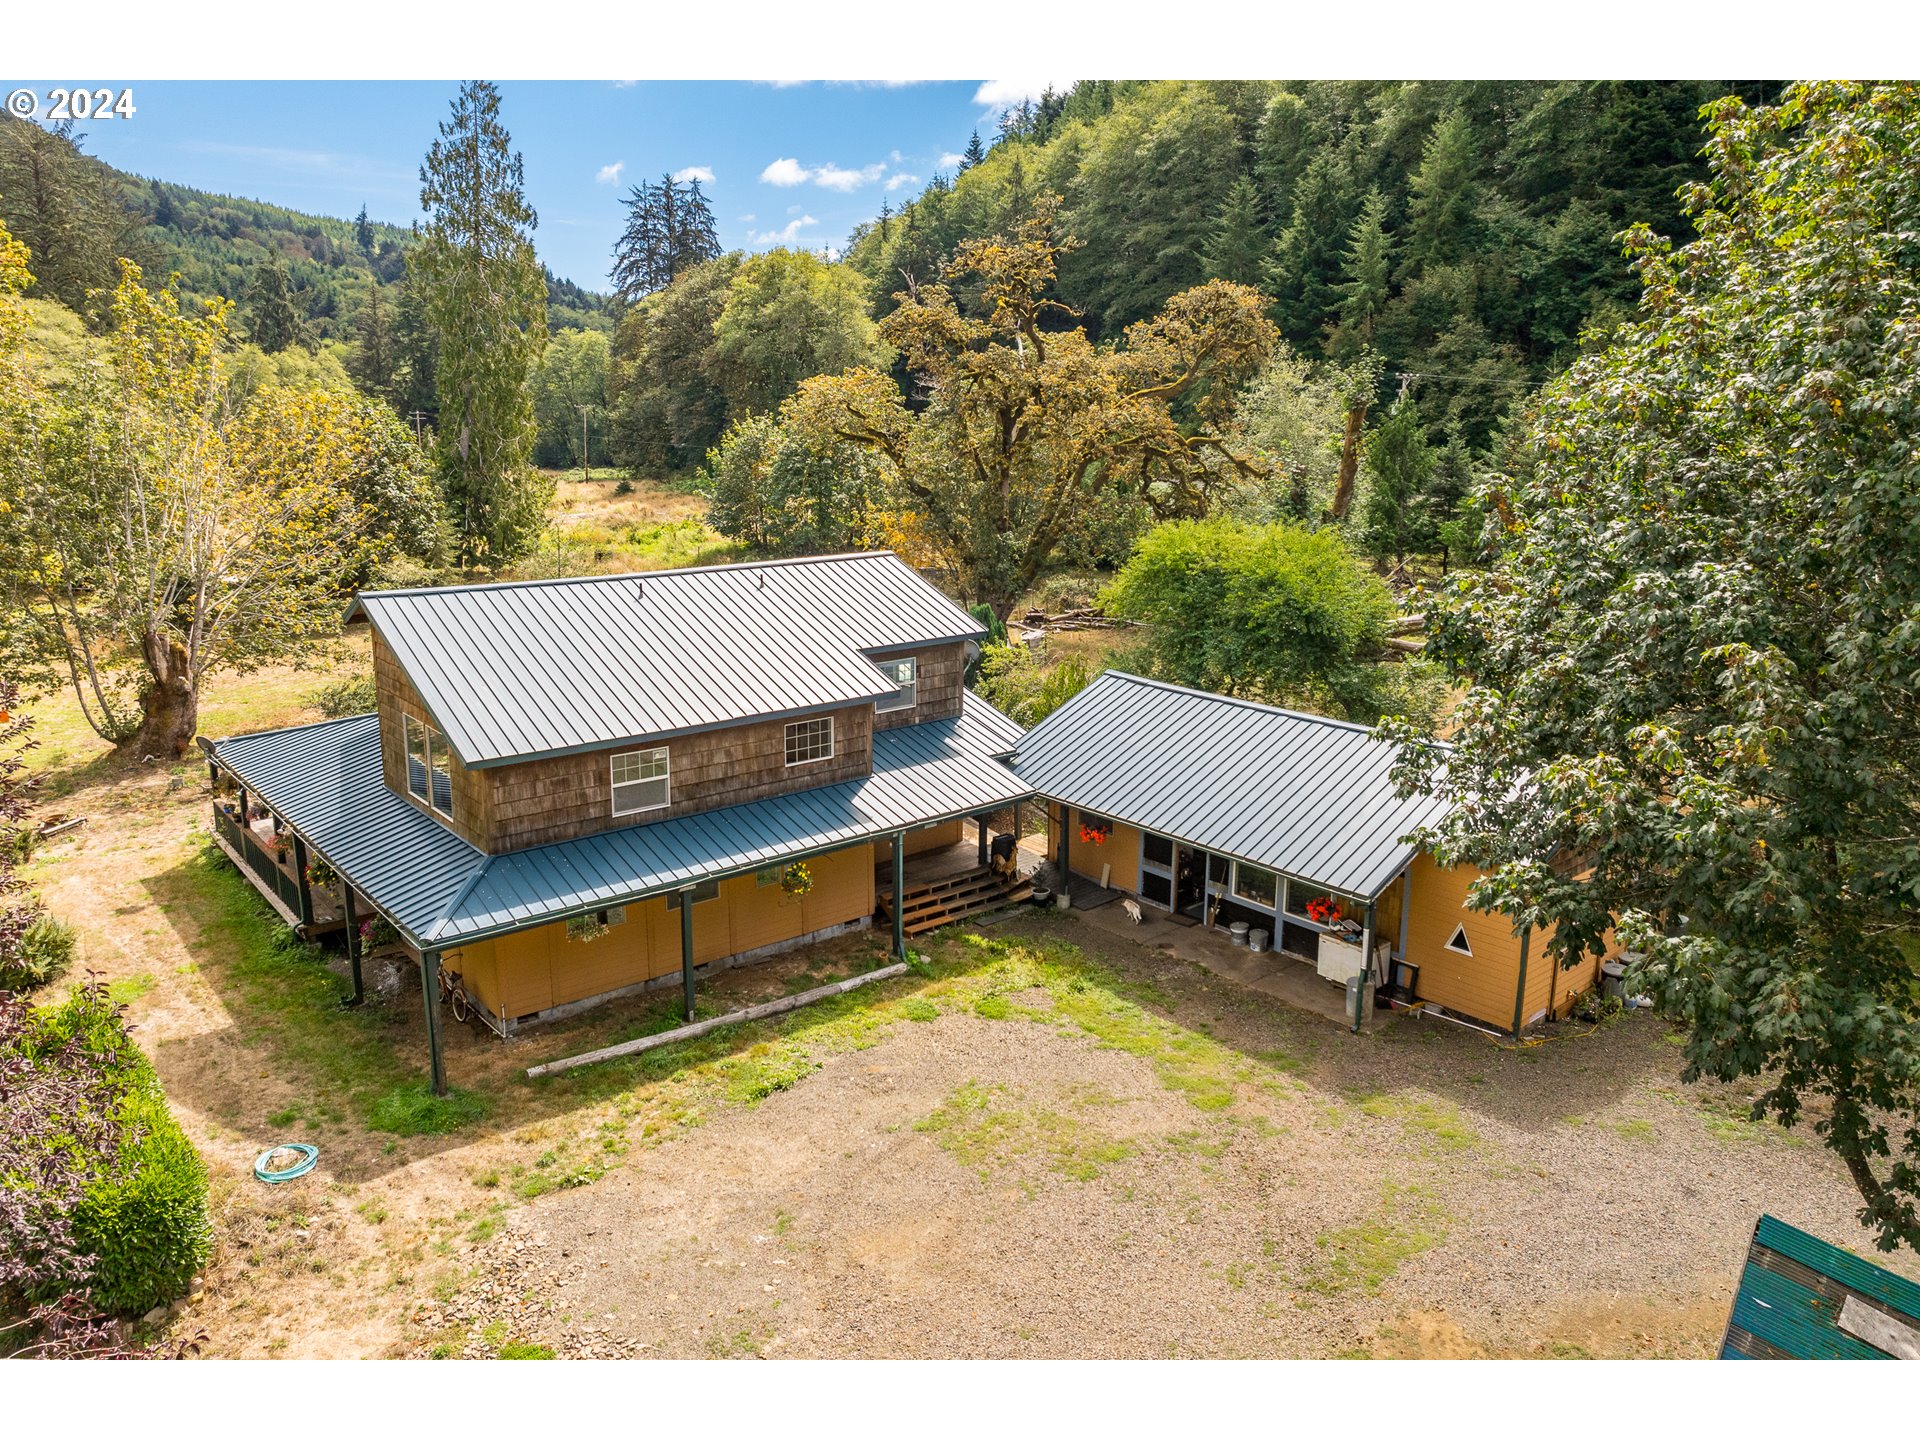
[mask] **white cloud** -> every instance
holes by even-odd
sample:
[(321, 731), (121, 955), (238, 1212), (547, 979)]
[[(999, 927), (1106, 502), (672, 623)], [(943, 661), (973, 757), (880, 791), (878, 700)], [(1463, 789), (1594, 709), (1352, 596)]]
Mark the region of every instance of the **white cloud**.
[(957, 169), (963, 162), (965, 158), (962, 154), (955, 152), (946, 152), (941, 155), (936, 163), (936, 168), (944, 171)]
[(989, 80), (978, 86), (973, 102), (994, 111), (1003, 111), (1026, 100), (1038, 101), (1048, 88), (1062, 94), (1071, 89), (1075, 82), (1070, 80), (1037, 81)]
[(783, 156), (764, 168), (759, 177), (762, 182), (788, 188), (809, 183), (844, 194), (879, 180), (888, 168), (886, 162), (878, 162), (856, 169), (843, 167), (831, 161), (812, 169), (802, 165), (795, 159)]
[(612, 82), (615, 89), (626, 89), (635, 87), (639, 82), (635, 80), (617, 80)]
[(839, 167), (831, 162), (812, 170), (811, 177), (816, 185), (842, 193), (849, 193), (865, 184), (872, 183), (880, 178), (887, 168), (884, 163), (875, 163), (856, 170)]
[(615, 162), (601, 167), (596, 174), (596, 183), (605, 184), (618, 184), (624, 167), (624, 162)]
[(673, 172), (672, 178), (678, 182), (698, 181), (701, 183), (711, 185), (715, 180), (715, 173), (710, 167), (701, 165), (690, 165)]
[(891, 192), (911, 184), (916, 184), (921, 180), (919, 176), (903, 172), (898, 172), (888, 178), (885, 187), (887, 191)]
[(801, 229), (820, 223), (810, 215), (803, 215), (796, 218), (780, 229), (756, 233), (753, 238), (754, 243), (764, 245), (791, 246), (799, 240)]

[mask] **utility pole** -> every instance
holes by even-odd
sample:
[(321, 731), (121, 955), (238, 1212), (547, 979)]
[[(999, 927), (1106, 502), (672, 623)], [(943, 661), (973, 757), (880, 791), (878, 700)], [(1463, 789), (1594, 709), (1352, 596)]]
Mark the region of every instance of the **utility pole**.
[(582, 416), (582, 458), (583, 482), (590, 480), (589, 437), (588, 417), (590, 407), (588, 403), (583, 403), (578, 406)]

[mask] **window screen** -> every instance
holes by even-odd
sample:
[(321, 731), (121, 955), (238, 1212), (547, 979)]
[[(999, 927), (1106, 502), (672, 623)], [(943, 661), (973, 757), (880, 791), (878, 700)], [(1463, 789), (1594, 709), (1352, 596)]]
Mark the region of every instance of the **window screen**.
[(669, 757), (667, 747), (656, 748), (613, 755), (610, 760), (612, 807), (613, 815), (624, 815), (664, 807), (670, 803)]
[(1143, 858), (1147, 863), (1166, 867), (1171, 867), (1173, 855), (1173, 843), (1168, 837), (1147, 832), (1143, 839)]
[[(699, 882), (692, 891), (695, 904), (717, 898), (719, 893), (719, 883), (716, 879)], [(684, 891), (674, 891), (667, 895), (667, 908), (671, 911), (679, 910)]]
[(1242, 863), (1236, 863), (1233, 890), (1235, 896), (1249, 903), (1270, 909), (1277, 905), (1279, 878), (1274, 872)]

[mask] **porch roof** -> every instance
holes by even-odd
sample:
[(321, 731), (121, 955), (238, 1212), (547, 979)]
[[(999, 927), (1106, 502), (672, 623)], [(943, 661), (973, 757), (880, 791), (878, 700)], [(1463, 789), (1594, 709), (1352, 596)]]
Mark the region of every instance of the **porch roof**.
[(1446, 802), (1431, 795), (1397, 796), (1390, 774), (1396, 753), (1366, 727), (1108, 671), (1020, 740), (1012, 764), (1021, 781), (1051, 799), (1345, 894), (1373, 898), (1412, 860), (1416, 848), (1401, 837), (1445, 815)]
[(968, 695), (962, 716), (875, 732), (872, 773), (851, 781), (499, 855), (480, 852), (386, 785), (381, 769), (377, 716), (365, 715), (309, 726), (202, 742), (207, 752), (291, 826), (422, 948), (446, 948), (771, 864), (1012, 803), (1034, 793), (1000, 761), (1019, 729), (985, 703)]

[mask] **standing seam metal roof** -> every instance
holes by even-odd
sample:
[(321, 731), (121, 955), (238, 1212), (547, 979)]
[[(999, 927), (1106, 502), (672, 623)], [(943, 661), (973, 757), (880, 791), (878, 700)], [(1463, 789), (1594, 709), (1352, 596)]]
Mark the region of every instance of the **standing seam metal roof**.
[(419, 942), (441, 948), (770, 864), (1013, 803), (1033, 793), (1000, 760), (1020, 734), (1018, 726), (970, 694), (959, 717), (875, 732), (872, 774), (854, 780), (500, 855), (485, 855), (386, 786), (381, 768), (377, 715), (206, 742), (209, 753), (296, 829), (349, 880)]
[(1389, 773), (1396, 753), (1360, 726), (1109, 671), (1022, 738), (1012, 764), (1017, 775), (1049, 798), (1343, 893), (1372, 898), (1394, 879), (1415, 853), (1400, 837), (1445, 815), (1446, 803), (1434, 795), (1397, 796)]
[(363, 593), (347, 613), (368, 618), (393, 651), (463, 764), (479, 767), (886, 698), (894, 688), (868, 657), (871, 652), (985, 636), (978, 623), (890, 551), (850, 555), (547, 581)]

